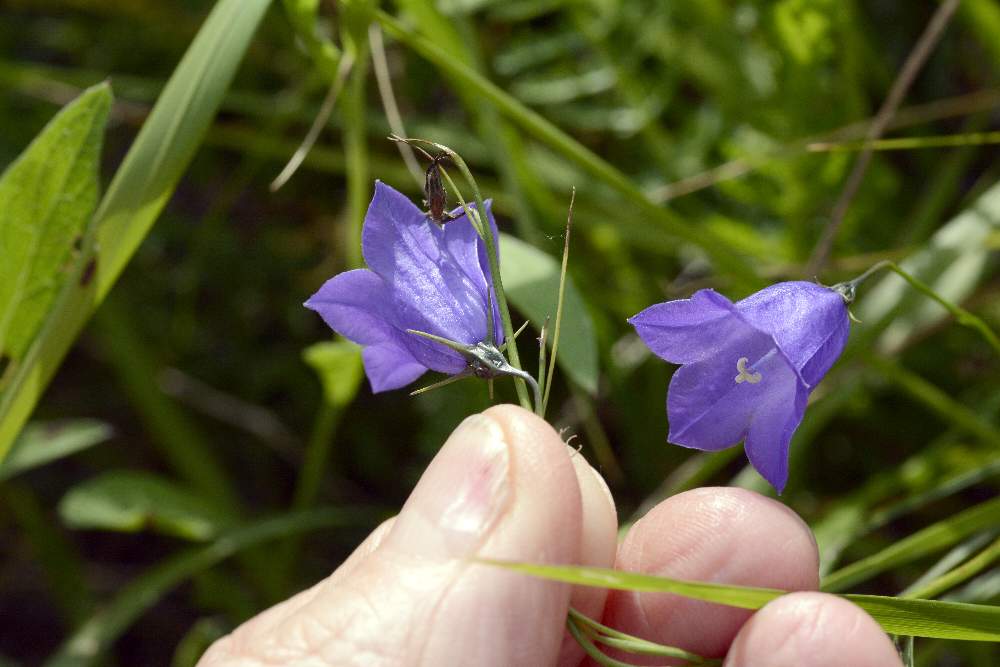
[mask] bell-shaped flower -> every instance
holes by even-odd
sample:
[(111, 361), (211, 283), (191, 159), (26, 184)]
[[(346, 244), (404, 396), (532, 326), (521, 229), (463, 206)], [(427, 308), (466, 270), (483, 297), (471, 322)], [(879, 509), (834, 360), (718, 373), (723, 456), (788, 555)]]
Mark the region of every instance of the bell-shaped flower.
[(807, 282), (785, 282), (770, 286), (734, 304), (710, 288), (698, 291), (691, 298), (652, 305), (629, 320), (641, 338), (656, 355), (669, 362), (682, 365), (673, 375), (668, 392), (669, 442), (706, 451), (722, 450), (745, 440), (745, 450), (750, 463), (780, 493), (787, 482), (789, 443), (805, 411), (809, 394), (841, 354), (849, 335), (849, 319), (844, 296), (829, 287)]
[[(404, 195), (377, 180), (374, 196), (365, 216), (362, 237), (362, 252), (369, 268), (344, 272), (328, 280), (304, 305), (320, 314), (329, 327), (363, 347), (364, 368), (375, 393), (407, 386), (428, 370), (457, 375), (469, 368), (466, 357), (441, 343), (407, 332), (414, 329), (470, 346), (484, 342), (500, 345), (502, 332), (484, 243), (460, 208), (453, 212), (458, 217), (441, 227), (434, 223)], [(492, 302), (494, 341), (488, 341), (487, 313)], [(487, 203), (487, 218), (496, 236), (496, 227)]]

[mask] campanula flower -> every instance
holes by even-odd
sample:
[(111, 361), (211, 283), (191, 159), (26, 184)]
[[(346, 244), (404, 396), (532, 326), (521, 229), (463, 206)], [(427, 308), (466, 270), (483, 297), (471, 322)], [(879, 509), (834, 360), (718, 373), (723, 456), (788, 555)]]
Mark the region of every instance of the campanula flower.
[(672, 377), (668, 392), (669, 442), (706, 451), (722, 450), (745, 440), (745, 450), (750, 463), (780, 493), (787, 482), (789, 443), (803, 416), (809, 394), (841, 354), (849, 334), (849, 320), (845, 296), (831, 288), (808, 282), (786, 282), (773, 285), (734, 304), (710, 288), (697, 291), (691, 298), (652, 305), (629, 320), (645, 344), (659, 357), (681, 366)]
[[(493, 292), (485, 245), (461, 209), (454, 211), (455, 219), (440, 227), (434, 223), (403, 194), (376, 180), (375, 193), (365, 217), (362, 235), (362, 252), (369, 269), (347, 271), (330, 278), (304, 305), (320, 314), (332, 329), (362, 346), (365, 371), (375, 393), (407, 386), (428, 370), (456, 375), (467, 370), (468, 361), (462, 354), (439, 343), (406, 331), (418, 330), (470, 346), (485, 342), (499, 345), (502, 341), (502, 329)], [(487, 341), (489, 302), (493, 307), (495, 341)], [(496, 237), (496, 227), (487, 203), (487, 217)]]

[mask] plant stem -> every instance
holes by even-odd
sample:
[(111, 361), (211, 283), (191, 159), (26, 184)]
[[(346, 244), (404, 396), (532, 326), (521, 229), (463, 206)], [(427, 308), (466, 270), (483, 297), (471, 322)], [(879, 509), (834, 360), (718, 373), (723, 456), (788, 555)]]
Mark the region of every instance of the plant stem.
[(564, 302), (568, 263), (573, 210), (576, 191), (573, 187), (567, 217), (564, 239), (564, 246), (561, 265), (560, 277), (553, 337), (552, 350), (548, 372), (548, 381), (545, 386), (540, 415), (544, 417), (548, 402), (557, 357), (558, 345), (560, 339), (562, 314)]
[(889, 259), (878, 262), (855, 279), (832, 286), (835, 290), (839, 291), (848, 303), (853, 301), (857, 287), (877, 272), (887, 268), (902, 278), (915, 289), (939, 304), (955, 317), (957, 323), (977, 331), (996, 352), (1000, 355), (1000, 339), (984, 321), (970, 312), (946, 300), (939, 295), (928, 285), (904, 270), (897, 264)]

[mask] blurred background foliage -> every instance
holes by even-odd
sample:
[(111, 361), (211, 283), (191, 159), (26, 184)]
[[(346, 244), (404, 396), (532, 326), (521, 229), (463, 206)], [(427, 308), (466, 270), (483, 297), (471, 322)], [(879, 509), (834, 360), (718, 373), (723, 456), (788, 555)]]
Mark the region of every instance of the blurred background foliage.
[[(466, 157), (505, 230), (558, 258), (571, 187), (577, 189), (570, 271), (592, 323), (568, 322), (563, 336), (592, 325), (601, 357), (596, 392), (557, 373), (548, 418), (571, 433), (612, 485), (622, 522), (657, 500), (694, 485), (731, 483), (769, 492), (737, 449), (710, 456), (667, 445), (664, 401), (672, 367), (648, 355), (624, 320), (646, 306), (711, 285), (734, 299), (777, 279), (845, 280), (882, 258), (898, 261), (999, 329), (1000, 163), (991, 144), (876, 153), (839, 231), (830, 260), (816, 276), (806, 267), (859, 152), (809, 150), (809, 142), (860, 140), (939, 3), (880, 0), (398, 0), (383, 9), (453, 62), (496, 83), (503, 105), (391, 34), (370, 44), (365, 3), (323, 3), (316, 26), (283, 10), (311, 5), (294, 0), (268, 10), (215, 119), (165, 210), (52, 382), (0, 474), (0, 664), (40, 664), (71, 636), (93, 639), (107, 664), (191, 665), (207, 643), (251, 614), (330, 573), (367, 531), (399, 506), (444, 438), (463, 417), (490, 404), (485, 386), (468, 381), (411, 399), (405, 391), (372, 396), (352, 347), (328, 341), (329, 330), (300, 304), (329, 276), (357, 261), (356, 230), (376, 177), (420, 199), (419, 186), (397, 152), (375, 75), (384, 63), (408, 134), (445, 143)], [(818, 534), (826, 572), (875, 554), (908, 535), (996, 498), (1000, 468), (1000, 363), (987, 343), (892, 277), (865, 287), (848, 351), (818, 390), (794, 442), (791, 481), (782, 499), (808, 520)], [(0, 8), (0, 165), (14, 161), (60, 107), (107, 78), (115, 94), (102, 159), (102, 186), (110, 178), (213, 3), (205, 1), (7, 0)], [(889, 124), (886, 137), (918, 137), (1000, 130), (1000, 5), (994, 0), (964, 0)], [(870, 570), (851, 591), (896, 595), (929, 573), (941, 574), (981, 552), (1000, 533), (1000, 510), (993, 502), (981, 516), (928, 549)], [(268, 185), (302, 141), (335, 74), (336, 54), (326, 39), (356, 58), (333, 114), (299, 171), (276, 193)], [(996, 645), (918, 640), (916, 665), (999, 664)], [(1000, 602), (1000, 573), (992, 557), (962, 581), (933, 595), (978, 602)], [(84, 664), (87, 651), (64, 650), (64, 664)], [(532, 335), (521, 338), (522, 359), (534, 357)], [(500, 384), (498, 399), (513, 400), (512, 387)], [(256, 546), (271, 535), (279, 547)]]

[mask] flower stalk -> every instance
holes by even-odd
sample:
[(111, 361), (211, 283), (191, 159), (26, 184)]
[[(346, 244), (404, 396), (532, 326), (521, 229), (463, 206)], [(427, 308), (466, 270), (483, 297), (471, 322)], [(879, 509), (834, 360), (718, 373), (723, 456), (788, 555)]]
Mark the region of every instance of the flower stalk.
[(996, 352), (1000, 355), (1000, 340), (995, 333), (983, 320), (961, 307), (951, 303), (939, 295), (928, 285), (903, 269), (896, 263), (890, 260), (883, 260), (878, 262), (854, 279), (834, 285), (830, 288), (839, 293), (848, 306), (855, 300), (857, 288), (874, 274), (887, 269), (895, 273), (907, 282), (910, 286), (939, 304), (953, 316), (958, 324), (977, 331)]

